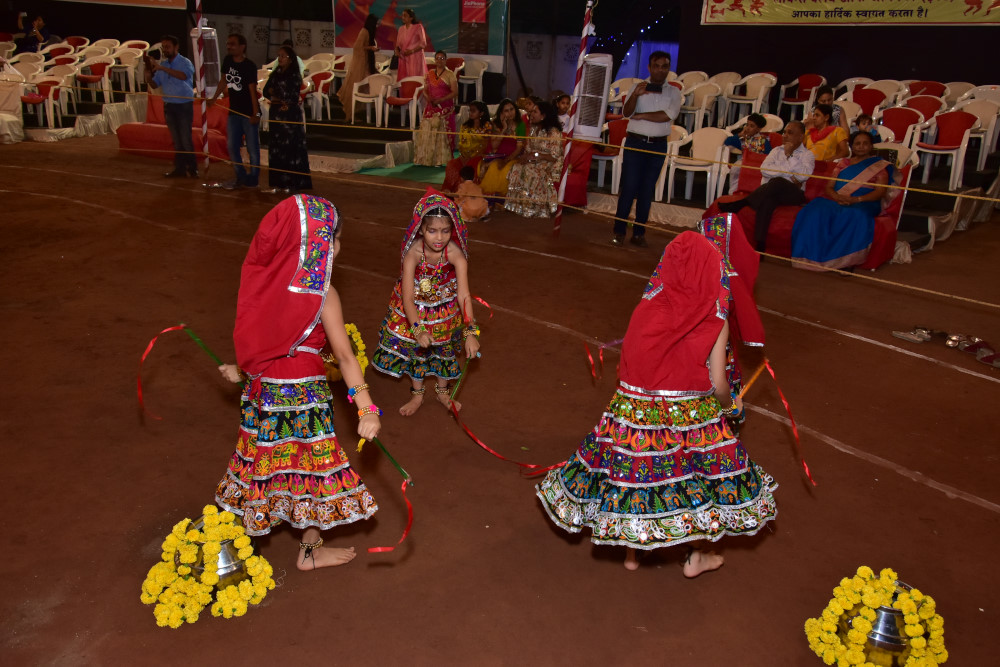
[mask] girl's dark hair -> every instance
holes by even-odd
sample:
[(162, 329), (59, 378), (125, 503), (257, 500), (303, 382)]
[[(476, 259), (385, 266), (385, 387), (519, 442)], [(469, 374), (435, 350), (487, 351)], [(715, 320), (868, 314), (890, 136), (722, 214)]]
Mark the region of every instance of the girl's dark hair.
[(279, 51), (282, 51), (286, 53), (298, 68), (297, 59), (297, 55), (295, 51), (292, 46), (288, 45), (283, 45), (279, 47)]
[[(477, 100), (469, 103), (469, 107), (479, 110), (481, 117), (480, 123), (484, 124), (489, 121), (489, 111), (487, 105), (481, 101)], [(474, 122), (470, 117), (463, 125), (470, 128), (474, 127)]]
[(379, 21), (379, 17), (375, 14), (369, 14), (364, 23), (364, 28), (369, 34), (369, 45), (375, 45), (375, 34)]
[(823, 104), (819, 104), (814, 108), (829, 119), (832, 119), (833, 109), (832, 105)]
[(571, 99), (571, 95), (564, 93), (557, 95), (553, 98), (552, 103), (554, 104), (558, 104), (563, 98)]
[(823, 95), (828, 94), (833, 95), (834, 91), (832, 87), (828, 85), (820, 85), (816, 90), (816, 97), (817, 99)]
[(446, 52), (442, 50), (439, 50), (435, 52), (435, 56), (438, 55), (443, 55), (447, 60), (448, 55), (447, 52)]
[(402, 12), (408, 14), (411, 18), (411, 22), (414, 24), (419, 24), (419, 21), (416, 16), (415, 11), (411, 8), (405, 8)]
[(503, 98), (499, 104), (494, 119), (494, 124), (497, 128), (501, 128), (501, 115), (504, 108), (507, 104), (509, 104), (514, 107), (515, 113), (515, 121), (518, 121), (518, 108), (514, 101), (509, 98)]
[(556, 128), (562, 131), (562, 124), (558, 117), (557, 111), (553, 104), (544, 101), (540, 101), (536, 103), (537, 110), (542, 114), (542, 118), (539, 124), (542, 129), (547, 131), (553, 128)]

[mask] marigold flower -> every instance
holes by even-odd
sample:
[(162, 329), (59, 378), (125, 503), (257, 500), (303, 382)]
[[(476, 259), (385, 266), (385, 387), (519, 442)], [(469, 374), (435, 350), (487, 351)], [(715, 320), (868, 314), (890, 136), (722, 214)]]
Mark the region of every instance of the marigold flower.
[(870, 567), (866, 566), (862, 566), (857, 569), (857, 576), (865, 579), (869, 579), (874, 577), (874, 572)]
[(911, 624), (907, 624), (905, 627), (905, 634), (910, 637), (915, 637), (920, 636), (924, 634), (924, 629), (918, 624), (915, 625)]
[(220, 512), (216, 505), (207, 505), (203, 507), (202, 514), (206, 517), (212, 515), (216, 515)]
[(927, 647), (927, 640), (922, 636), (912, 638), (910, 643), (913, 648), (921, 649)]
[(229, 524), (233, 523), (235, 519), (235, 515), (231, 512), (228, 511), (224, 511), (219, 514), (220, 521), (225, 524)]

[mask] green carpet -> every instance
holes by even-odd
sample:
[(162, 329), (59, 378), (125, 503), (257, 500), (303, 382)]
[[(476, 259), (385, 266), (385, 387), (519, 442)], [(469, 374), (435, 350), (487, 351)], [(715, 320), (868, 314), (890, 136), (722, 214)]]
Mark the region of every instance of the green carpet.
[(408, 163), (391, 168), (372, 168), (360, 170), (360, 174), (381, 176), (431, 184), (442, 185), (446, 171), (444, 167), (437, 167), (421, 166)]

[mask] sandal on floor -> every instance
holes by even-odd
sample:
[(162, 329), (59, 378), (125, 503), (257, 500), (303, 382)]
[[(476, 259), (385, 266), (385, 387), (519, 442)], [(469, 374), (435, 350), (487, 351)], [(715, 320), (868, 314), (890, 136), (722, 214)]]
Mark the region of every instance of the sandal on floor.
[(945, 333), (927, 328), (916, 326), (910, 332), (896, 331), (891, 332), (893, 336), (905, 340), (916, 343), (920, 343), (928, 341), (933, 337), (937, 335), (947, 336)]

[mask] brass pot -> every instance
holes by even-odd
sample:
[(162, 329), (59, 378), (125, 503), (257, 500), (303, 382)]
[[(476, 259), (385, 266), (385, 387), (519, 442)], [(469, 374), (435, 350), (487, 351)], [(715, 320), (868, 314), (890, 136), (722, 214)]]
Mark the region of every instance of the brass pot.
[[(238, 557), (238, 550), (231, 539), (220, 542), (220, 550), (216, 572), (219, 577), (219, 582), (215, 586), (219, 591), (230, 585), (235, 585), (244, 580), (249, 578), (246, 568), (245, 561)], [(205, 568), (204, 563), (203, 542), (196, 542), (198, 549), (196, 561), (190, 565), (193, 575), (199, 579)], [(188, 530), (204, 530), (204, 515), (195, 520), (188, 526)], [(175, 565), (180, 565), (179, 552), (174, 553)]]

